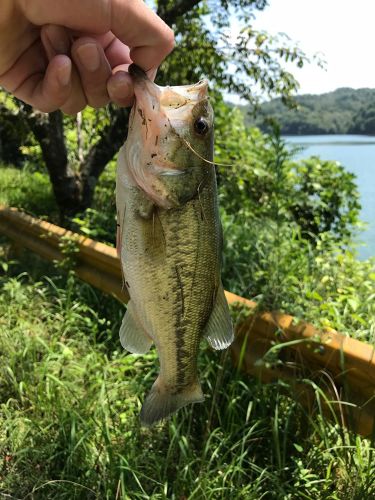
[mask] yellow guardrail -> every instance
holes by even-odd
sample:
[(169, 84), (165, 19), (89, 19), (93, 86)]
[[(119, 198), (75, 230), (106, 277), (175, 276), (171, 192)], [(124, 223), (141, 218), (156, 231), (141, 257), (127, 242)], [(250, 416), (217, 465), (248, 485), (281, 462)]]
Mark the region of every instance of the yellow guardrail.
[[(232, 357), (237, 366), (246, 372), (256, 376), (263, 382), (271, 382), (279, 378), (288, 379), (294, 388), (296, 398), (309, 407), (316, 405), (317, 387), (321, 388), (325, 396), (320, 400), (320, 405), (328, 414), (334, 413), (341, 423), (367, 437), (375, 432), (375, 347), (334, 331), (323, 332), (304, 322), (295, 323), (293, 316), (273, 312), (258, 312), (256, 303), (229, 292), (225, 293), (229, 304), (239, 303), (247, 307), (250, 313), (236, 327), (236, 339), (231, 349)], [(49, 260), (63, 260), (64, 256), (62, 242), (69, 237), (75, 241), (78, 250), (75, 256), (75, 272), (83, 280), (125, 303), (129, 298), (122, 286), (122, 275), (119, 260), (114, 248), (77, 234), (55, 225), (32, 217), (13, 208), (0, 206), (0, 233), (8, 237), (17, 245), (28, 249)], [(279, 350), (278, 357), (283, 363), (266, 362), (271, 350)]]

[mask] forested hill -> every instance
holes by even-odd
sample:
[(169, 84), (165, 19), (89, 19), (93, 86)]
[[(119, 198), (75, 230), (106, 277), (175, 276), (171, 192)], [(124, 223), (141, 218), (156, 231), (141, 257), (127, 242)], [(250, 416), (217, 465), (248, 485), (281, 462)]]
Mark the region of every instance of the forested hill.
[(246, 106), (242, 108), (247, 116), (247, 124), (254, 124), (265, 130), (265, 118), (272, 117), (277, 119), (281, 126), (281, 133), (287, 135), (330, 134), (366, 134), (375, 135), (375, 89), (364, 88), (356, 90), (349, 88), (340, 88), (335, 91), (319, 95), (306, 94), (296, 97), (298, 109), (288, 109), (279, 98), (263, 104), (255, 120), (248, 115)]

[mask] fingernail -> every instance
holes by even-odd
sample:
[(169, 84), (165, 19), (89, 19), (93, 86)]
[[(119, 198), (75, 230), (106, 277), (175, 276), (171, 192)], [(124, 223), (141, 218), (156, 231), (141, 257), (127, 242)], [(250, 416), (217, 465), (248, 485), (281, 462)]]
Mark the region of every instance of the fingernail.
[(59, 81), (60, 84), (65, 87), (69, 84), (71, 77), (71, 63), (67, 60), (57, 71), (57, 77)]
[(111, 98), (116, 101), (127, 102), (133, 97), (134, 91), (130, 81), (129, 83), (129, 78), (121, 71), (112, 76), (108, 82), (108, 87), (110, 94)]
[(129, 84), (127, 79), (123, 73), (117, 73), (112, 77), (111, 81), (112, 85), (116, 90), (120, 90), (124, 91), (124, 89), (128, 90)]
[(97, 71), (99, 69), (101, 60), (99, 52), (97, 46), (93, 43), (88, 43), (78, 47), (76, 50), (79, 59), (81, 63), (85, 69), (91, 72)]

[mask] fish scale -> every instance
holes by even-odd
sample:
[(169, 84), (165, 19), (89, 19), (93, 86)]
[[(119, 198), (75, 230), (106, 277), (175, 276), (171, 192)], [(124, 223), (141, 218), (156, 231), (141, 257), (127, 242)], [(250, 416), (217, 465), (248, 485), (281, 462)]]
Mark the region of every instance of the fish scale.
[[(163, 348), (159, 353), (161, 369), (160, 374), (175, 387), (178, 373), (177, 357), (178, 353), (179, 331), (184, 330), (183, 338), (191, 359), (195, 360), (202, 329), (207, 320), (208, 312), (213, 299), (217, 278), (214, 271), (218, 268), (219, 255), (200, 251), (203, 245), (217, 249), (217, 237), (214, 228), (215, 214), (206, 207), (206, 220), (203, 224), (197, 217), (197, 199), (180, 209), (167, 211), (159, 210), (160, 223), (163, 229), (165, 240), (165, 248), (153, 249), (152, 242), (140, 241), (135, 238), (139, 230), (139, 221), (132, 210), (127, 208), (124, 224), (124, 242), (131, 241), (133, 245), (125, 246), (125, 251), (122, 256), (124, 273), (129, 286), (129, 293), (141, 317), (149, 320), (144, 323), (145, 329), (158, 345), (157, 332), (163, 330)], [(192, 372), (185, 371), (184, 384), (190, 383), (196, 379), (196, 367), (189, 363)], [(182, 317), (181, 285), (184, 296), (185, 322)], [(162, 298), (164, 289), (168, 291), (170, 300), (166, 301)], [(177, 266), (180, 271), (180, 283), (175, 271)], [(137, 197), (135, 197), (133, 210), (137, 210)], [(165, 252), (164, 259), (156, 255)], [(132, 196), (127, 195), (128, 205)], [(144, 224), (149, 225), (152, 221), (145, 221)]]

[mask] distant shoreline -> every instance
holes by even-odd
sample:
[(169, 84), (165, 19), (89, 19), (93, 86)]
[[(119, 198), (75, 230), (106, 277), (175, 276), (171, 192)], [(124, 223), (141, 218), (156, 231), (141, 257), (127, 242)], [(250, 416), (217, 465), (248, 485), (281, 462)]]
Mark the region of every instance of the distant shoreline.
[(307, 133), (293, 134), (281, 133), (282, 138), (283, 137), (295, 137), (312, 136), (310, 137), (319, 136), (350, 136), (365, 137), (374, 138), (375, 140), (375, 132), (374, 134), (354, 133)]
[(263, 103), (256, 117), (250, 116), (251, 108), (247, 106), (237, 106), (244, 113), (246, 124), (256, 126), (265, 132), (270, 131), (267, 121), (271, 118), (279, 122), (281, 134), (290, 136), (317, 135), (360, 135), (375, 136), (375, 89), (359, 89), (341, 88), (329, 93), (316, 95), (308, 94), (294, 97), (298, 108), (291, 109), (285, 106), (280, 98)]

